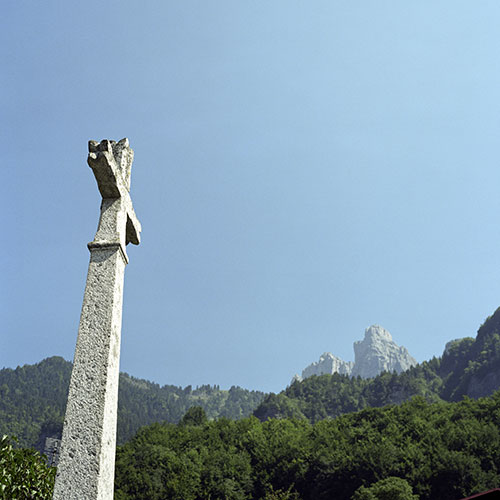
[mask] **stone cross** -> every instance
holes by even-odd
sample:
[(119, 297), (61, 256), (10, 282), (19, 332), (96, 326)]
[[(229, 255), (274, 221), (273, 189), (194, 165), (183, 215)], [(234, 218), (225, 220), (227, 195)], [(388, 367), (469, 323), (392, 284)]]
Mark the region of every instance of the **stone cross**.
[(134, 212), (129, 192), (133, 153), (127, 138), (117, 142), (105, 140), (99, 142), (89, 141), (88, 163), (94, 173), (102, 199), (99, 225), (94, 240), (88, 244), (90, 258), (71, 379), (58, 467), (53, 496), (53, 500), (109, 500), (113, 499), (120, 345), (124, 272), (128, 260), (126, 249), (128, 243), (139, 244), (141, 227)]

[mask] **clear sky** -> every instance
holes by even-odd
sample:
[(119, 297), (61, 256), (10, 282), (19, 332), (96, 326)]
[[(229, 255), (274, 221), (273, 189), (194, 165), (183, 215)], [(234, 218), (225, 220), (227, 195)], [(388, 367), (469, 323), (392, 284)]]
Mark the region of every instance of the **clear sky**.
[(277, 392), (298, 372), (326, 351), (353, 361), (352, 345), (370, 324), (381, 324), (420, 362), (441, 354), (448, 339), (475, 335), (479, 326), (500, 304), (500, 2), (446, 0), (309, 1), (159, 1), (70, 2), (47, 0), (6, 2), (2, 9), (0, 36), (0, 200), (2, 214), (0, 367), (14, 367), (55, 355), (73, 358), (89, 255), (86, 244), (93, 239), (98, 221), (100, 198), (93, 175), (86, 163), (88, 139), (129, 139), (135, 152), (131, 196), (143, 229), (141, 246), (128, 248), (130, 260), (125, 279), (121, 370), (162, 384), (239, 386)]

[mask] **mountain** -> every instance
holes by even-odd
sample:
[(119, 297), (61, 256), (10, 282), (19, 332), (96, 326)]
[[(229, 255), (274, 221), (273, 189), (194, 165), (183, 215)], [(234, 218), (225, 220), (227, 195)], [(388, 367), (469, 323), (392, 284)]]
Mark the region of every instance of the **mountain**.
[[(194, 389), (190, 386), (184, 388), (168, 385), (162, 386), (121, 373), (120, 378), (118, 420), (118, 442), (123, 443), (132, 437), (140, 427), (156, 422), (178, 422), (190, 407), (201, 406), (210, 419), (225, 417), (238, 419), (253, 414), (263, 421), (273, 417), (295, 417), (313, 422), (366, 408), (402, 403), (414, 396), (421, 396), (428, 401), (459, 401), (465, 396), (475, 398), (491, 394), (500, 387), (500, 307), (492, 316), (488, 317), (478, 331), (476, 339), (469, 337), (448, 342), (441, 357), (425, 361), (397, 374), (395, 363), (387, 365), (395, 371), (384, 371), (372, 379), (338, 373), (309, 376), (302, 381), (296, 381), (279, 394), (266, 394), (237, 387), (222, 391), (218, 386), (205, 385)], [(18, 436), (21, 446), (36, 446), (41, 450), (46, 437), (58, 437), (61, 431), (72, 364), (59, 357), (50, 357), (37, 364), (0, 370), (0, 433)], [(386, 355), (376, 359), (388, 360), (392, 337), (380, 327), (370, 327), (365, 334), (365, 339), (359, 345), (352, 374), (359, 359), (366, 359), (366, 351), (376, 358), (374, 345), (385, 345)], [(324, 354), (322, 364), (340, 367), (338, 359)]]
[(354, 342), (355, 362), (346, 362), (329, 352), (325, 352), (318, 361), (306, 367), (302, 372), (302, 376), (295, 375), (291, 383), (303, 380), (314, 375), (332, 374), (349, 375), (353, 377), (372, 378), (385, 371), (400, 373), (417, 364), (416, 360), (410, 355), (405, 347), (396, 345), (389, 331), (378, 325), (373, 325), (365, 330), (364, 340)]
[[(255, 416), (262, 420), (287, 417), (306, 418), (313, 422), (370, 407), (379, 407), (390, 404), (399, 404), (415, 396), (422, 396), (429, 402), (444, 401), (454, 402), (460, 400), (465, 396), (476, 398), (490, 395), (500, 388), (500, 307), (492, 316), (488, 317), (478, 331), (476, 338), (468, 337), (447, 342), (442, 356), (413, 366), (400, 373), (396, 372), (395, 363), (390, 365), (395, 371), (385, 371), (373, 378), (365, 378), (338, 373), (309, 376), (303, 380), (296, 380), (286, 389), (280, 393), (268, 395), (254, 412)], [(384, 343), (394, 348), (391, 343), (392, 339), (387, 334), (371, 327), (366, 332), (364, 341), (358, 344), (356, 361), (352, 374), (364, 374), (354, 370), (359, 359), (365, 360), (373, 355), (369, 352), (380, 338), (386, 337)], [(377, 357), (377, 351), (373, 349), (376, 362), (389, 359), (386, 355)]]
[(304, 379), (314, 375), (330, 374), (337, 373), (344, 375), (350, 375), (352, 372), (354, 364), (353, 362), (346, 362), (329, 352), (326, 352), (320, 357), (318, 362), (314, 362), (302, 371), (302, 376), (298, 379)]
[(441, 372), (445, 382), (443, 392), (444, 398), (453, 401), (458, 401), (464, 396), (476, 398), (490, 394), (500, 386), (500, 308), (498, 308), (493, 315), (488, 317), (479, 329), (475, 340), (469, 337), (453, 341), (448, 343), (443, 356)]
[(378, 325), (374, 325), (366, 329), (364, 339), (354, 343), (355, 360), (353, 369), (351, 374), (353, 377), (358, 376), (365, 378), (371, 378), (385, 371), (400, 373), (417, 364), (416, 360), (410, 355), (405, 347), (399, 346), (394, 342), (390, 333), (385, 329)]
[[(296, 419), (276, 419), (260, 422), (254, 418), (232, 421), (224, 419), (209, 422), (201, 415), (180, 424), (155, 424), (141, 429), (135, 437), (117, 450), (115, 499), (126, 500), (177, 499), (300, 500), (363, 500), (386, 499), (455, 500), (498, 487), (500, 480), (500, 391), (489, 397), (452, 403), (439, 402), (431, 404), (418, 397), (399, 405), (368, 409), (315, 423)], [(341, 376), (337, 374), (310, 378), (305, 381), (319, 378)]]
[[(26, 365), (12, 369), (7, 368), (0, 370), (0, 435), (6, 434), (16, 436), (21, 446), (43, 450), (46, 437), (59, 437), (62, 429), (72, 364), (60, 357), (50, 357), (34, 365)], [(144, 380), (135, 378), (125, 373), (120, 373), (117, 436), (118, 443), (123, 443), (132, 437), (140, 427), (156, 422), (178, 422), (191, 406), (201, 406), (209, 418), (227, 417), (237, 419), (250, 415), (266, 395), (261, 392), (247, 390), (234, 386), (227, 390), (222, 390), (217, 386), (204, 385), (195, 389), (190, 386), (183, 388), (170, 385), (163, 386)]]

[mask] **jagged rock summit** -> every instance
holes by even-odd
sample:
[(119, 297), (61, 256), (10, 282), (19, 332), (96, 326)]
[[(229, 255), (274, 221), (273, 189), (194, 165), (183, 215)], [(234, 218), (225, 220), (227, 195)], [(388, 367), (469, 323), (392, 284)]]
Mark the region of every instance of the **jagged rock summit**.
[(400, 373), (417, 364), (416, 360), (411, 356), (405, 347), (396, 345), (389, 331), (378, 325), (373, 325), (365, 330), (364, 340), (354, 342), (355, 362), (347, 362), (326, 351), (321, 357), (318, 362), (314, 362), (302, 371), (302, 376), (295, 375), (291, 382), (302, 380), (313, 375), (331, 374), (336, 373), (365, 378), (372, 378), (384, 371)]
[(411, 356), (405, 347), (399, 346), (394, 342), (390, 333), (379, 325), (374, 325), (366, 329), (364, 340), (360, 341), (354, 343), (355, 361), (352, 376), (360, 376), (363, 378), (370, 378), (374, 377), (383, 371), (400, 373), (417, 364), (416, 360)]
[(329, 352), (325, 352), (320, 358), (318, 362), (314, 362), (303, 370), (302, 374), (302, 378), (306, 378), (315, 375), (320, 375), (326, 373), (332, 374), (335, 373), (350, 375), (354, 366), (354, 362), (346, 362)]

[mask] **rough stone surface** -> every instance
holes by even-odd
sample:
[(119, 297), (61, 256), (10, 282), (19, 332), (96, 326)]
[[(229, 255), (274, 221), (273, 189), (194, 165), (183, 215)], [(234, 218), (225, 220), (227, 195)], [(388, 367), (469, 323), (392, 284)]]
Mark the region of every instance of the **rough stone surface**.
[(405, 347), (400, 347), (395, 344), (390, 333), (379, 325), (374, 325), (366, 329), (364, 341), (354, 342), (355, 362), (346, 362), (329, 352), (325, 352), (318, 361), (311, 364), (302, 371), (302, 377), (296, 374), (290, 382), (300, 381), (313, 375), (331, 374), (335, 373), (366, 378), (374, 377), (383, 371), (391, 371), (402, 372), (417, 364), (416, 360), (409, 354)]
[(90, 142), (88, 163), (93, 170), (103, 199), (98, 229), (94, 241), (88, 244), (91, 254), (77, 340), (53, 499), (58, 500), (111, 500), (113, 496), (119, 366), (124, 271), (128, 259), (124, 246), (129, 242), (139, 244), (140, 225), (133, 210), (129, 194), (131, 165), (133, 154), (126, 138), (118, 143), (112, 141)]
[(364, 339), (354, 343), (355, 361), (352, 376), (360, 376), (363, 378), (369, 378), (374, 377), (383, 371), (400, 373), (417, 364), (416, 360), (410, 355), (405, 347), (399, 346), (394, 342), (390, 333), (379, 325), (374, 325), (366, 329)]
[(350, 375), (353, 368), (353, 362), (346, 362), (329, 352), (325, 352), (320, 356), (319, 361), (311, 364), (302, 371), (302, 379), (315, 375), (330, 374), (337, 373), (345, 375)]

